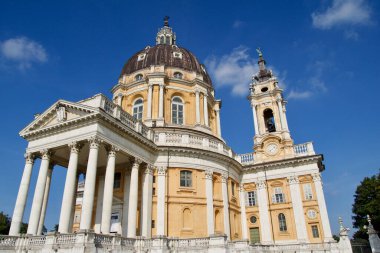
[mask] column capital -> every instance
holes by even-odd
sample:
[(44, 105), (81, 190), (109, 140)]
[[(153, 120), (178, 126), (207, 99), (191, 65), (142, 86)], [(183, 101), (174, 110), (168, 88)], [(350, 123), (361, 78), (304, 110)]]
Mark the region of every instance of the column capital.
[(226, 183), (228, 179), (228, 173), (224, 172), (225, 173), (221, 173), (221, 175), (222, 183)]
[(52, 153), (51, 151), (47, 149), (44, 149), (41, 151), (40, 152), (42, 156), (41, 158), (44, 160), (50, 160)]
[(244, 186), (241, 184), (239, 187), (239, 191), (244, 193), (245, 191)]
[(198, 94), (202, 91), (198, 88), (197, 87), (194, 91), (194, 93), (200, 95)]
[(267, 187), (265, 180), (261, 180), (263, 179), (259, 180), (258, 180), (256, 184), (258, 189), (266, 189)]
[(146, 174), (153, 175), (153, 172), (154, 166), (150, 164), (147, 164), (147, 165), (144, 172)]
[(134, 158), (133, 163), (133, 167), (137, 166), (138, 168), (142, 162), (143, 163), (142, 159), (138, 158)]
[(107, 147), (106, 145), (106, 150), (109, 156), (115, 156), (117, 152), (119, 152), (120, 149), (113, 145), (108, 145)]
[(206, 97), (208, 97), (207, 90), (206, 92), (202, 92), (204, 97), (208, 98)]
[(159, 166), (161, 167), (157, 167), (157, 170), (158, 176), (165, 176), (167, 172), (167, 167), (163, 166)]
[(32, 153), (28, 152), (24, 154), (24, 157), (26, 161), (26, 163), (33, 164), (35, 159), (35, 155)]
[(206, 179), (211, 180), (213, 179), (213, 171), (211, 170), (205, 170), (205, 175)]
[(73, 153), (77, 153), (77, 155), (80, 151), (80, 150), (83, 146), (83, 144), (76, 142), (78, 141), (74, 141), (69, 144), (68, 145), (69, 149), (70, 147), (70, 152)]
[(290, 176), (289, 175), (288, 180), (289, 185), (295, 184), (299, 184), (299, 181), (298, 176), (292, 175), (294, 176)]
[(315, 173), (313, 174), (312, 175), (313, 181), (316, 182), (321, 182), (321, 177), (320, 173)]
[(159, 86), (161, 88), (165, 87), (165, 84), (164, 83), (160, 83)]
[(102, 140), (96, 136), (92, 136), (94, 137), (90, 137), (88, 140), (88, 141), (90, 144), (90, 149), (95, 149), (99, 148), (100, 143), (101, 143), (104, 141)]

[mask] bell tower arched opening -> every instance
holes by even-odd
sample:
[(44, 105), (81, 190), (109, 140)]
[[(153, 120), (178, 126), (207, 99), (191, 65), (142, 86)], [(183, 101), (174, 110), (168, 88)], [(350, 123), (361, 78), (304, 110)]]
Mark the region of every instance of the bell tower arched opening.
[(276, 132), (275, 119), (274, 121), (273, 111), (270, 109), (265, 109), (263, 113), (264, 119), (266, 130), (268, 132)]

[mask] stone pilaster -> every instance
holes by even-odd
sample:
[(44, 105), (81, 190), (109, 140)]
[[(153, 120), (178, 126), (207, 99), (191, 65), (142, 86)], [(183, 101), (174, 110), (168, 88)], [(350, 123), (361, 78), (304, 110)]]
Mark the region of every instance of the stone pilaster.
[(230, 233), (231, 235), (230, 228), (229, 207), (228, 190), (227, 186), (228, 180), (228, 174), (226, 173), (222, 173), (221, 177), (222, 179), (222, 188), (223, 206), (223, 214), (224, 220), (223, 218), (224, 224), (224, 232), (227, 236), (227, 239), (230, 240)]
[(259, 209), (260, 220), (261, 236), (261, 242), (264, 244), (272, 244), (271, 229), (268, 200), (267, 190), (267, 186), (265, 180), (259, 180), (256, 185), (257, 185), (257, 193)]
[(206, 193), (207, 213), (207, 227), (208, 235), (212, 235), (215, 233), (214, 228), (214, 216), (213, 197), (213, 171), (209, 170), (206, 170), (205, 173)]
[(153, 166), (148, 164), (145, 170), (142, 189), (143, 187), (142, 197), (142, 201), (141, 222), (141, 235), (147, 238), (151, 238), (151, 232), (152, 202), (152, 194), (153, 172)]
[(166, 188), (166, 180), (167, 168), (165, 167), (158, 167), (157, 170), (157, 236), (164, 236), (165, 234), (165, 218), (166, 220), (165, 213), (165, 208)]

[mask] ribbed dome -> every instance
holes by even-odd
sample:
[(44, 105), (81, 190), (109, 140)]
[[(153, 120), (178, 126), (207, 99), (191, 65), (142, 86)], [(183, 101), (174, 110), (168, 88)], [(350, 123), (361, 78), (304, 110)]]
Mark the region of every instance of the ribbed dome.
[[(179, 47), (174, 45), (159, 44), (153, 47), (148, 47), (138, 52), (129, 59), (124, 66), (122, 70), (121, 75), (127, 74), (128, 75), (136, 71), (146, 68), (150, 67), (152, 65), (164, 65), (170, 67), (175, 67), (183, 69), (189, 71), (194, 71), (199, 74), (203, 75), (203, 81), (211, 85), (212, 85), (211, 79), (206, 72), (204, 67), (191, 52), (184, 48)], [(176, 57), (174, 53), (178, 53), (182, 56)]]

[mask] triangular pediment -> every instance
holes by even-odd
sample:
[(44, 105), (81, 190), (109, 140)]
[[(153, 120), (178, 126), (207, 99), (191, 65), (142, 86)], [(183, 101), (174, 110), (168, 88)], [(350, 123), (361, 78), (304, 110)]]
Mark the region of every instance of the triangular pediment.
[(51, 127), (58, 126), (65, 123), (72, 122), (79, 119), (98, 112), (97, 108), (92, 107), (80, 104), (62, 100), (59, 100), (51, 106), (44, 112), (36, 117), (31, 123), (20, 132), (20, 135), (23, 136), (31, 132), (38, 130), (47, 129)]

